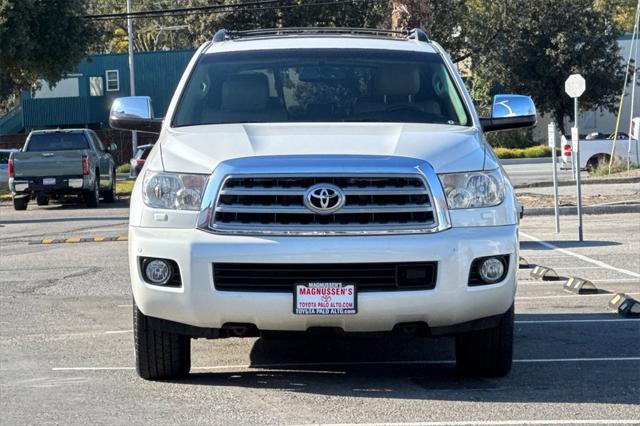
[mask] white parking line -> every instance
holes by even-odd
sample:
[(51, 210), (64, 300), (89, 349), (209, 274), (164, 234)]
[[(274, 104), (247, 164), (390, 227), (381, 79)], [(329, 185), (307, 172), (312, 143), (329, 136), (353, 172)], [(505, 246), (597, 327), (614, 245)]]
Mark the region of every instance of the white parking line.
[[(624, 278), (620, 279), (596, 279), (590, 280), (593, 284), (602, 283), (612, 283), (635, 282), (640, 282), (640, 279), (628, 278)], [(518, 280), (518, 284), (545, 284), (560, 283), (564, 283), (565, 279), (559, 279), (561, 280), (551, 281), (527, 280)]]
[(556, 420), (504, 420), (498, 421), (494, 420), (490, 421), (454, 421), (450, 422), (446, 421), (429, 422), (397, 423), (359, 423), (355, 424), (351, 423), (341, 424), (326, 424), (325, 426), (398, 426), (404, 425), (407, 426), (487, 426), (491, 425), (504, 426), (539, 425), (565, 425), (569, 424), (586, 425), (636, 425), (640, 424), (637, 420), (630, 420), (608, 419), (596, 420), (592, 419), (580, 420), (572, 419), (570, 420), (562, 419)]
[(559, 247), (549, 242), (540, 239), (534, 236), (525, 233), (520, 230), (520, 235), (521, 235), (540, 244), (541, 245), (564, 254), (570, 255), (574, 257), (597, 266), (612, 270), (633, 277), (640, 278), (640, 273), (638, 273), (624, 269), (615, 267), (603, 262)]
[[(564, 295), (538, 296), (516, 297), (515, 299), (520, 301), (525, 300), (549, 299), (562, 298), (571, 298), (580, 297), (580, 298), (604, 296), (613, 297), (614, 293), (604, 293), (600, 294), (586, 294), (578, 295), (580, 294)], [(639, 295), (640, 293), (636, 292), (630, 293), (625, 292), (626, 295)]]
[(561, 324), (570, 323), (596, 323), (619, 322), (639, 322), (640, 324), (640, 319), (585, 319), (579, 320), (563, 319), (565, 320), (559, 319), (561, 320), (516, 320), (515, 323), (518, 324), (534, 324), (557, 323), (563, 323)]
[[(455, 360), (417, 360), (413, 361), (366, 361), (344, 362), (322, 362), (300, 363), (282, 363), (270, 364), (240, 365), (209, 366), (191, 367), (195, 370), (260, 369), (288, 369), (300, 367), (344, 367), (353, 366), (402, 365), (430, 365), (455, 364)], [(594, 362), (636, 362), (640, 361), (640, 357), (607, 357), (603, 358), (582, 358), (518, 359), (512, 361), (515, 363), (571, 363)], [(133, 370), (135, 367), (54, 367), (51, 371), (72, 371)]]

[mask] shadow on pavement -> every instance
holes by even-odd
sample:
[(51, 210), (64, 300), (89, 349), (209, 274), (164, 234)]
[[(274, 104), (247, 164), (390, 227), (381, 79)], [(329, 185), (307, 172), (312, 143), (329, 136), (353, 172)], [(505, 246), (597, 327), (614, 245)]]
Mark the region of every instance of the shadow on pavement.
[[(261, 389), (273, 389), (329, 396), (434, 400), (513, 402), (569, 402), (638, 404), (637, 380), (630, 378), (640, 366), (640, 360), (618, 361), (572, 362), (570, 358), (640, 357), (640, 347), (628, 346), (628, 339), (639, 326), (638, 322), (602, 324), (597, 320), (621, 318), (613, 314), (521, 314), (516, 317), (515, 361), (511, 374), (500, 379), (466, 378), (458, 376), (455, 370), (453, 342), (452, 337), (430, 338), (390, 337), (366, 339), (350, 339), (342, 338), (317, 340), (303, 339), (273, 340), (257, 339), (250, 353), (251, 369), (216, 373), (195, 371), (179, 383), (194, 385), (243, 387)], [(558, 362), (539, 362), (540, 359), (566, 359)], [(575, 320), (586, 322), (576, 327)], [(552, 324), (537, 325), (550, 320)]]
[[(570, 248), (591, 247), (595, 247), (614, 246), (621, 245), (621, 243), (612, 241), (582, 241), (582, 242), (570, 240), (550, 240), (548, 242), (559, 248)], [(520, 249), (527, 250), (552, 250), (552, 249), (534, 241), (524, 241), (520, 240)]]

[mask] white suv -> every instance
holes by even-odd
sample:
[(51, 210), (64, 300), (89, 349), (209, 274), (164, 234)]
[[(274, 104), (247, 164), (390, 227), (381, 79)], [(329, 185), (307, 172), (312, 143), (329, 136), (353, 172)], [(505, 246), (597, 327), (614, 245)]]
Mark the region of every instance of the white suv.
[(134, 308), (136, 363), (139, 376), (149, 379), (175, 378), (190, 370), (190, 339), (258, 336), (335, 331), (342, 334), (391, 333), (422, 335), (456, 334), (457, 369), (463, 374), (501, 376), (511, 369), (518, 244), (518, 207), (509, 181), (483, 135), (483, 131), (529, 126), (536, 122), (535, 108), (529, 96), (500, 95), (495, 98), (491, 117), (479, 119), (467, 91), (447, 53), (421, 30), (405, 31), (334, 29), (281, 29), (240, 32), (220, 31), (194, 53), (163, 119), (154, 119), (149, 97), (119, 98), (113, 104), (109, 121), (114, 128), (160, 133), (131, 195), (129, 255)]

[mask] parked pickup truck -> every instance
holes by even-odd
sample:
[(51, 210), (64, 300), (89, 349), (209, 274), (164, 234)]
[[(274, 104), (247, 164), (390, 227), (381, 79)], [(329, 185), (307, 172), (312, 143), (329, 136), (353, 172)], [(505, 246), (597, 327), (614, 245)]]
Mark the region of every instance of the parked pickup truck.
[(484, 137), (484, 132), (535, 125), (537, 112), (530, 97), (510, 94), (495, 95), (491, 117), (479, 118), (463, 82), (448, 54), (419, 29), (408, 32), (362, 29), (277, 29), (218, 33), (195, 53), (183, 76), (163, 120), (154, 119), (149, 97), (118, 98), (112, 104), (109, 124), (116, 128), (160, 133), (132, 190), (129, 227), (129, 260), (133, 299), (136, 368), (145, 379), (168, 379), (188, 374), (191, 363), (190, 339), (261, 336), (384, 333), (423, 336), (450, 334), (456, 335), (456, 363), (461, 375), (504, 376), (511, 369), (518, 251), (518, 206), (511, 183)]
[(101, 195), (105, 202), (115, 201), (115, 163), (110, 153), (118, 149), (114, 143), (105, 148), (95, 132), (88, 129), (68, 129), (66, 130), (47, 130), (31, 131), (22, 150), (11, 154), (8, 165), (9, 184), (15, 210), (25, 210), (30, 200), (35, 198), (38, 205), (47, 205), (50, 198), (57, 198), (67, 195), (81, 195), (88, 207), (98, 207)]
[[(580, 161), (580, 170), (586, 170), (590, 173), (594, 172), (600, 165), (609, 163), (611, 157), (611, 153), (613, 141), (613, 136), (599, 135), (601, 137), (588, 137), (579, 139)], [(631, 150), (629, 153), (629, 138), (627, 134), (618, 134), (615, 150), (615, 155), (617, 160), (626, 164), (627, 162), (627, 155), (630, 154), (630, 161), (632, 165), (637, 165), (640, 163), (638, 155), (639, 153), (639, 142), (635, 139), (631, 139)], [(572, 162), (575, 155), (572, 149), (571, 135), (567, 136), (562, 135), (561, 140), (562, 153), (560, 165), (562, 169), (569, 169), (573, 168)]]

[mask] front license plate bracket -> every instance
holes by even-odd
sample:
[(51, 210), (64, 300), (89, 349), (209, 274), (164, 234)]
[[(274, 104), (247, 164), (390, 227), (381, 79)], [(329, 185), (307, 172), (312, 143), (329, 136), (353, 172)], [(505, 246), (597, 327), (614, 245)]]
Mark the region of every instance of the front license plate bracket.
[(318, 281), (316, 282), (303, 282), (295, 283), (293, 294), (293, 313), (297, 315), (353, 315), (357, 313), (357, 292), (356, 283), (352, 282)]

